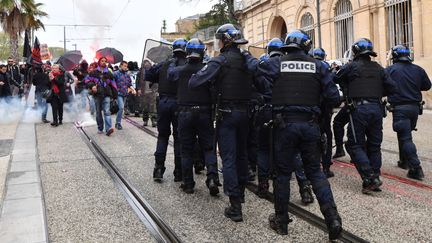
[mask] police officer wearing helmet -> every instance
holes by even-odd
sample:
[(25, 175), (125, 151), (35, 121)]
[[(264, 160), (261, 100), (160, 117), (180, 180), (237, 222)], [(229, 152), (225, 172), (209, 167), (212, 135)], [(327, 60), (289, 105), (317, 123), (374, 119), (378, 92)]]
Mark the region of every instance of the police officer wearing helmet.
[[(272, 140), (272, 126), (271, 122), (272, 118), (272, 110), (271, 99), (272, 95), (271, 91), (272, 85), (272, 80), (266, 80), (269, 86), (269, 92), (266, 94), (262, 94), (264, 103), (259, 109), (257, 115), (255, 124), (258, 130), (258, 148), (257, 152), (258, 156), (257, 162), (258, 166), (258, 196), (264, 199), (267, 195), (269, 190), (269, 184), (268, 182), (273, 172), (273, 161), (270, 161), (270, 155), (272, 148), (270, 140)], [(310, 183), (304, 172), (301, 157), (297, 155), (296, 159), (295, 174), (299, 186), (299, 190), (302, 202), (302, 203), (307, 204), (312, 203), (314, 200)], [(284, 46), (284, 42), (279, 38), (274, 38), (268, 42), (266, 49), (268, 58), (264, 60), (260, 58), (260, 61), (264, 63), (269, 61), (269, 59), (278, 58), (284, 54), (280, 49), (280, 47)], [(259, 78), (268, 79), (267, 75), (263, 75), (256, 77)], [(252, 61), (251, 64), (251, 71), (254, 72), (254, 66)]]
[(348, 126), (348, 136), (347, 149), (363, 181), (362, 192), (367, 193), (374, 191), (380, 191), (379, 187), (382, 185), (379, 175), (382, 162), (381, 157), (381, 146), (383, 135), (383, 108), (381, 104), (382, 97), (394, 93), (397, 88), (395, 82), (386, 74), (384, 69), (377, 63), (371, 60), (371, 56), (376, 58), (377, 54), (373, 50), (373, 43), (365, 37), (355, 42), (352, 46), (354, 57), (353, 61), (341, 68), (339, 72), (336, 74), (335, 81), (343, 86), (344, 90), (344, 94), (352, 120)]
[(418, 157), (416, 147), (413, 142), (411, 132), (415, 129), (418, 117), (422, 108), (422, 96), (421, 91), (428, 91), (431, 87), (431, 82), (424, 69), (412, 63), (410, 55), (410, 49), (403, 45), (398, 45), (392, 48), (392, 54), (393, 64), (386, 69), (387, 73), (396, 83), (398, 87), (398, 92), (388, 96), (388, 100), (393, 109), (393, 129), (397, 134), (399, 146), (400, 161), (398, 161), (398, 166), (404, 169), (409, 169), (407, 176), (414, 179), (420, 180), (424, 178), (424, 174)]
[[(333, 113), (333, 104), (327, 104), (323, 103), (320, 108), (321, 109), (320, 124), (321, 135), (322, 149), (321, 164), (322, 162), (323, 171), (327, 178), (333, 177), (334, 173), (329, 169), (332, 164), (331, 158), (333, 134), (331, 130), (331, 121)], [(324, 49), (319, 47), (312, 50), (312, 57), (320, 61), (326, 67), (330, 70), (330, 66), (328, 64), (325, 60), (327, 55)]]
[[(189, 88), (196, 88), (202, 85), (209, 84), (214, 85), (218, 93), (217, 103), (220, 120), (217, 123), (217, 134), (218, 144), (223, 166), (224, 189), (224, 193), (229, 196), (230, 206), (225, 209), (225, 216), (236, 222), (243, 221), (241, 202), (244, 202), (244, 192), (248, 177), (247, 144), (247, 139), (249, 127), (246, 125), (249, 121), (249, 101), (251, 96), (253, 79), (251, 74), (244, 68), (245, 60), (240, 52), (239, 45), (249, 43), (244, 39), (240, 30), (232, 24), (226, 24), (219, 27), (215, 34), (214, 50), (221, 51), (220, 55), (211, 59), (208, 64), (190, 79), (189, 84)], [(258, 89), (260, 85), (255, 85)]]
[(175, 66), (183, 66), (186, 62), (186, 48), (187, 40), (180, 38), (174, 41), (172, 46), (173, 50), (173, 57), (169, 60), (153, 66), (145, 73), (145, 79), (153, 83), (158, 83), (159, 100), (157, 106), (157, 122), (158, 136), (155, 157), (155, 167), (153, 173), (154, 181), (161, 182), (164, 174), (167, 148), (172, 124), (172, 132), (174, 139), (174, 150), (175, 158), (174, 181), (178, 182), (182, 180), (182, 176), (180, 150), (180, 145), (178, 137), (177, 128), (177, 87), (175, 83), (168, 80), (168, 69), (171, 64)]
[(214, 131), (212, 119), (212, 101), (209, 87), (201, 86), (195, 89), (189, 89), (188, 86), (190, 77), (204, 67), (203, 60), (205, 49), (205, 45), (201, 40), (194, 38), (189, 41), (186, 46), (187, 58), (187, 63), (182, 66), (176, 66), (172, 62), (168, 70), (169, 76), (169, 80), (177, 83), (178, 121), (178, 130), (181, 146), (182, 169), (183, 181), (182, 187), (183, 191), (189, 194), (194, 192), (195, 181), (193, 177), (194, 153), (197, 135), (201, 149), (204, 153), (204, 159), (207, 169), (207, 179), (206, 183), (212, 196), (219, 194), (218, 184), (219, 184), (216, 153), (213, 148), (213, 136)]
[[(330, 240), (337, 239), (342, 231), (342, 224), (336, 208), (329, 182), (320, 168), (320, 131), (317, 117), (320, 112), (319, 106), (321, 101), (336, 104), (339, 100), (339, 94), (336, 86), (333, 82), (329, 70), (319, 61), (307, 55), (311, 47), (311, 40), (305, 32), (296, 30), (287, 35), (282, 51), (286, 51), (287, 55), (271, 59), (267, 64), (256, 61), (256, 72), (269, 75), (273, 82), (272, 102), (273, 110), (273, 119), (275, 123), (275, 156), (276, 178), (274, 182), (275, 206), (275, 214), (270, 215), (269, 219), (270, 227), (280, 234), (284, 235), (288, 234), (287, 226), (290, 221), (288, 214), (288, 206), (290, 194), (290, 176), (295, 167), (294, 162), (299, 153), (303, 161), (306, 176), (310, 180), (326, 222)], [(253, 62), (253, 57), (245, 53), (248, 63)]]

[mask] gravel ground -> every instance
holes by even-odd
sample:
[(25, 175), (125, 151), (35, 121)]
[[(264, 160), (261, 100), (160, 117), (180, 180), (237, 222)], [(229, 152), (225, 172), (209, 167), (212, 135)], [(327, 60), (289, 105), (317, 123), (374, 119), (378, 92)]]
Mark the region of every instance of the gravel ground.
[(53, 129), (48, 125), (37, 125), (37, 131), (38, 147), (44, 196), (47, 214), (49, 238), (51, 242), (153, 242), (154, 238), (150, 235), (111, 180), (106, 172), (94, 157), (75, 131), (70, 123)]
[(188, 195), (179, 190), (180, 183), (173, 182), (173, 155), (172, 148), (169, 148), (166, 165), (167, 169), (164, 176), (164, 182), (161, 184), (153, 182), (152, 174), (154, 159), (153, 155), (156, 143), (156, 139), (139, 130), (126, 122), (124, 122), (122, 131), (118, 131), (110, 138), (96, 134), (96, 129), (90, 127), (85, 129), (92, 135), (94, 139), (111, 158), (149, 202), (185, 242), (320, 242), (327, 241), (327, 234), (299, 219), (293, 217), (295, 223), (289, 224), (289, 236), (280, 236), (274, 233), (268, 226), (267, 218), (269, 214), (273, 212), (273, 205), (264, 200), (258, 198), (250, 192), (246, 192), (246, 202), (243, 207), (244, 223), (234, 223), (223, 216), (223, 211), (228, 203), (228, 198), (223, 195), (216, 198), (210, 197), (206, 188), (204, 175), (194, 176), (197, 184), (195, 194)]
[[(432, 190), (405, 184), (398, 181), (384, 178), (383, 192), (370, 195), (361, 194), (361, 180), (354, 168), (345, 164), (336, 164), (332, 167), (337, 177), (330, 179), (337, 205), (343, 220), (344, 228), (355, 234), (373, 242), (432, 242), (432, 234), (430, 230), (432, 210)], [(430, 156), (430, 139), (432, 131), (427, 129), (427, 121), (432, 115), (425, 113), (420, 119), (417, 127), (423, 136), (419, 136), (420, 132), (414, 133), (414, 140), (421, 156)], [(399, 156), (393, 153), (383, 152), (383, 171), (390, 174), (406, 178), (406, 171), (398, 168), (395, 164)], [(384, 122), (384, 137), (383, 148), (397, 151), (397, 145), (396, 136), (391, 127), (392, 120), (387, 118)], [(432, 162), (423, 160), (423, 167), (427, 178), (421, 183), (431, 185)], [(297, 184), (293, 179), (292, 184), (292, 202), (301, 205)], [(316, 214), (321, 216), (317, 202), (309, 206), (302, 207)], [(345, 157), (340, 160), (349, 161), (349, 157)]]

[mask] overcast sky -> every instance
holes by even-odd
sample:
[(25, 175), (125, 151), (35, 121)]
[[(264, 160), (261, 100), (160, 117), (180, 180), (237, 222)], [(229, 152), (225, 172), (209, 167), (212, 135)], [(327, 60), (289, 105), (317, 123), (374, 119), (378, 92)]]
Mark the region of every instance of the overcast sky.
[[(126, 61), (141, 61), (145, 40), (149, 38), (159, 40), (162, 23), (164, 19), (167, 21), (167, 31), (170, 32), (176, 30), (174, 24), (177, 19), (186, 17), (200, 13), (207, 13), (216, 0), (96, 0), (35, 0), (44, 4), (43, 10), (48, 13), (49, 17), (42, 20), (46, 26), (46, 31), (37, 31), (36, 35), (39, 39), (41, 43), (46, 43), (51, 47), (55, 46), (63, 47), (63, 27), (49, 26), (51, 24), (67, 24), (78, 25), (82, 24), (99, 25), (108, 25), (112, 26), (111, 28), (93, 27), (66, 27), (66, 39), (92, 39), (90, 40), (71, 40), (67, 44), (67, 50), (74, 50), (73, 44), (77, 44), (77, 49), (82, 51), (84, 57), (88, 60), (93, 60), (95, 50), (105, 47), (114, 47), (122, 52)], [(112, 38), (111, 40), (103, 39), (104, 38)]]

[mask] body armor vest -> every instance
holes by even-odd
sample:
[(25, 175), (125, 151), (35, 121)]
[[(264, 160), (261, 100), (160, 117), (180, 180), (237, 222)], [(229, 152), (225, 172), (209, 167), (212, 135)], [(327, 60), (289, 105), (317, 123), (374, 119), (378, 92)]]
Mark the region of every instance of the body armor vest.
[(365, 98), (381, 99), (383, 95), (383, 87), (382, 68), (377, 62), (358, 60), (360, 61), (355, 62), (355, 66), (353, 78), (348, 82), (348, 97), (353, 98)]
[(318, 73), (316, 60), (311, 57), (299, 54), (291, 54), (281, 57), (280, 71), (280, 76), (274, 83), (273, 90), (272, 104), (280, 106), (288, 105), (307, 106), (318, 106), (320, 102), (320, 95), (321, 91), (320, 76)]
[(196, 73), (204, 67), (204, 64), (200, 63), (188, 63), (181, 68), (179, 75), (177, 90), (178, 104), (183, 105), (210, 105), (212, 101), (209, 89), (203, 85), (193, 89), (189, 89), (188, 84), (190, 79), (192, 75)]
[(243, 57), (240, 52), (228, 51), (222, 54), (226, 58), (226, 62), (222, 65), (221, 70), (221, 74), (218, 79), (216, 85), (218, 90), (221, 94), (221, 100), (226, 101), (249, 102), (251, 97), (252, 87), (252, 76), (247, 70), (245, 66), (245, 61)]

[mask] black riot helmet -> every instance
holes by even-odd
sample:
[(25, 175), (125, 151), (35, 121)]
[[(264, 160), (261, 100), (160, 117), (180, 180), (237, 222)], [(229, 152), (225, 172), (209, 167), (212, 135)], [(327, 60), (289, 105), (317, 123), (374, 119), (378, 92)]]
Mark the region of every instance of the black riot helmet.
[(205, 46), (203, 42), (197, 38), (193, 38), (187, 43), (186, 48), (187, 58), (202, 59), (203, 59), (205, 52)]
[(280, 50), (280, 46), (281, 48), (284, 44), (283, 41), (279, 38), (274, 38), (268, 42), (266, 49), (269, 56), (269, 57), (278, 56), (284, 55), (283, 54)]
[(186, 49), (187, 41), (183, 38), (179, 38), (175, 40), (172, 45), (173, 53), (179, 52), (186, 53)]
[(220, 49), (219, 46), (219, 41), (217, 40), (221, 40), (225, 47), (226, 46), (230, 46), (234, 44), (238, 45), (247, 44), (248, 42), (243, 36), (240, 29), (236, 27), (232, 24), (224, 24), (218, 28), (215, 34), (215, 40), (214, 42), (215, 50)]
[(351, 48), (354, 55), (354, 58), (356, 58), (361, 55), (367, 55), (375, 57), (377, 56), (373, 49), (373, 44), (369, 39), (365, 38), (362, 38), (353, 43), (353, 44)]
[(412, 59), (410, 55), (411, 53), (410, 49), (407, 46), (403, 45), (398, 45), (394, 47), (393, 47), (391, 51), (393, 62), (400, 62), (398, 61), (407, 62), (412, 62)]
[(324, 61), (326, 57), (327, 56), (325, 51), (324, 49), (319, 47), (320, 48), (315, 48), (312, 52), (312, 57), (318, 60)]
[(312, 44), (312, 42), (309, 36), (304, 31), (300, 30), (294, 30), (287, 35), (285, 39), (285, 45), (281, 47), (282, 52), (283, 51), (287, 51), (293, 48), (298, 49), (305, 51), (306, 54), (310, 51)]

